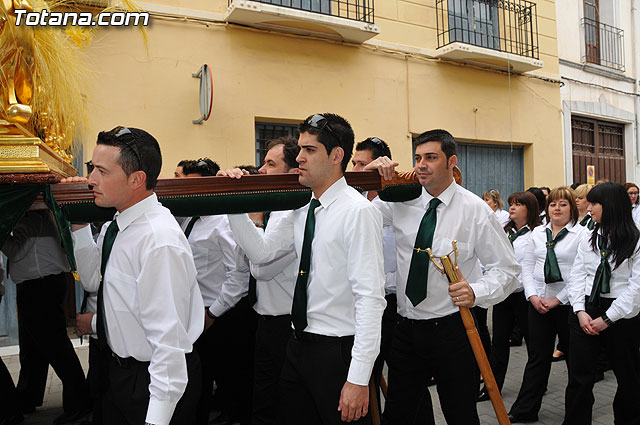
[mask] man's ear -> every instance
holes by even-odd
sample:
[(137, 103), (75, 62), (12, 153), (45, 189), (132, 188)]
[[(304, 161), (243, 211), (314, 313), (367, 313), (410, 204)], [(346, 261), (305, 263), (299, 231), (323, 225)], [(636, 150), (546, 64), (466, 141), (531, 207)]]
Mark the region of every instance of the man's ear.
[(448, 167), (449, 169), (453, 169), (453, 167), (457, 165), (458, 160), (457, 155), (452, 155), (448, 160)]
[(129, 177), (129, 181), (130, 179), (133, 189), (138, 189), (143, 186), (146, 190), (146, 181), (147, 177), (145, 172), (141, 170), (133, 172)]
[(344, 149), (341, 147), (337, 146), (332, 149), (330, 156), (331, 162), (334, 164), (341, 164), (345, 154)]

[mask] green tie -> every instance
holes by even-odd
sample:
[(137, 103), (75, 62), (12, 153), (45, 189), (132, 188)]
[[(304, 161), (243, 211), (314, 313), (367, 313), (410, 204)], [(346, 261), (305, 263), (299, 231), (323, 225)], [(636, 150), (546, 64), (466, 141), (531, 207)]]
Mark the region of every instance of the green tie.
[(430, 259), (426, 249), (431, 248), (437, 221), (436, 209), (442, 201), (437, 198), (433, 198), (430, 202), (428, 208), (421, 221), (417, 234), (412, 255), (405, 293), (413, 305), (416, 306), (426, 298), (427, 292), (428, 270)]
[(104, 275), (113, 244), (119, 230), (116, 219), (114, 219), (109, 226), (105, 234), (102, 247), (101, 274), (101, 279), (98, 291), (97, 305), (98, 311), (97, 326), (98, 344), (101, 349), (107, 348), (107, 330), (105, 314), (103, 293)]
[(587, 230), (593, 230), (595, 224), (592, 218), (588, 213), (582, 220), (581, 219), (580, 225), (585, 226), (589, 229)]
[(513, 244), (518, 237), (523, 235), (529, 232), (530, 231), (529, 227), (525, 226), (516, 232), (512, 227), (509, 232), (508, 237), (513, 247)]
[(302, 332), (308, 326), (307, 317), (307, 291), (308, 275), (310, 270), (311, 258), (311, 249), (315, 228), (315, 209), (321, 204), (317, 199), (313, 198), (310, 203), (306, 221), (299, 270), (298, 276), (296, 282), (294, 293), (292, 309), (292, 320), (294, 327), (298, 332)]
[(198, 220), (201, 217), (197, 216), (195, 216), (191, 218), (185, 229), (184, 233), (187, 239), (188, 239), (190, 234), (192, 231), (195, 224)]
[(588, 302), (589, 305), (594, 305), (599, 306), (600, 302), (600, 294), (606, 294), (610, 292), (611, 267), (608, 260), (609, 259), (610, 251), (606, 249), (607, 241), (602, 235), (598, 235), (598, 246), (601, 259), (600, 265), (598, 267), (595, 275), (591, 293)]
[(547, 237), (546, 248), (547, 251), (544, 266), (545, 283), (549, 284), (550, 283), (558, 282), (563, 280), (554, 249), (555, 245), (568, 234), (568, 230), (564, 228), (557, 234), (555, 240), (553, 237), (552, 230), (548, 228), (546, 230)]
[[(257, 301), (257, 284), (256, 280), (253, 275), (250, 275), (249, 285), (248, 292), (248, 301), (251, 307), (254, 306)], [(264, 212), (263, 219), (263, 225), (266, 232), (266, 228), (270, 214), (270, 212)]]

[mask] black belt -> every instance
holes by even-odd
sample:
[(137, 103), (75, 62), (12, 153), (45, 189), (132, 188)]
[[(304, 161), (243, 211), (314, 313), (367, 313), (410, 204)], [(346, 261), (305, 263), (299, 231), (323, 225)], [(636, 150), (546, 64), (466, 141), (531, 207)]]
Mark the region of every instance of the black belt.
[(453, 319), (459, 320), (459, 312), (455, 312), (445, 316), (435, 318), (427, 319), (410, 319), (399, 315), (399, 323), (407, 323), (412, 325), (421, 326), (436, 326), (440, 323), (452, 320)]
[(129, 368), (133, 366), (144, 365), (149, 365), (150, 362), (148, 361), (143, 362), (138, 360), (133, 357), (129, 357), (123, 358), (119, 356), (114, 352), (110, 351), (109, 356), (118, 366), (125, 368)]
[(293, 338), (299, 341), (308, 342), (326, 343), (335, 342), (339, 342), (346, 341), (355, 339), (353, 335), (339, 337), (337, 336), (329, 336), (317, 334), (306, 332), (299, 332), (295, 330), (292, 330), (292, 334)]
[(260, 320), (265, 321), (269, 321), (273, 320), (282, 319), (283, 320), (289, 318), (290, 320), (290, 314), (278, 315), (262, 315), (258, 314), (259, 321)]

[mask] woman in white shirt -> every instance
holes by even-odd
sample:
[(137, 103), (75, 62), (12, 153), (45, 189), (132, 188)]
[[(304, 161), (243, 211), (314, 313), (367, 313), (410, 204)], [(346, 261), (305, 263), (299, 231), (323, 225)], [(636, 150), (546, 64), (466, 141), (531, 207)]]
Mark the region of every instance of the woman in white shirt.
[(587, 199), (587, 195), (594, 186), (590, 184), (582, 184), (574, 190), (575, 199), (578, 210), (578, 214), (579, 216), (578, 220), (581, 226), (587, 227), (590, 231), (594, 228), (594, 223), (588, 210), (589, 206), (589, 203)]
[(633, 219), (637, 227), (640, 220), (640, 206), (639, 187), (635, 184), (630, 182), (626, 182), (624, 186), (627, 193), (631, 202), (632, 208), (632, 215)]
[[(489, 358), (491, 367), (499, 390), (502, 389), (508, 366), (510, 350), (509, 340), (515, 321), (519, 324), (522, 334), (528, 345), (527, 324), (527, 312), (528, 306), (524, 293), (521, 273), (519, 287), (503, 301), (493, 306), (493, 334), (491, 350)], [(510, 220), (504, 228), (513, 247), (518, 261), (522, 265), (525, 253), (525, 249), (529, 244), (532, 230), (539, 225), (538, 203), (534, 195), (528, 192), (514, 192), (508, 199)], [(489, 400), (488, 391), (484, 388), (479, 392), (478, 401)]]
[(508, 212), (504, 210), (504, 202), (500, 193), (497, 189), (491, 189), (483, 192), (482, 198), (492, 210), (498, 219), (501, 226), (504, 227), (510, 220)]
[(568, 316), (570, 312), (565, 280), (569, 279), (583, 227), (577, 224), (578, 212), (572, 190), (566, 186), (552, 190), (549, 194), (546, 212), (549, 222), (543, 226), (539, 226), (531, 232), (531, 239), (525, 251), (522, 274), (525, 296), (530, 302), (528, 314), (528, 357), (519, 394), (509, 413), (512, 422), (523, 422), (536, 421), (549, 376), (556, 335), (564, 347), (568, 347)]
[(616, 424), (640, 424), (640, 307), (640, 232), (634, 224), (625, 187), (616, 183), (602, 183), (591, 190), (587, 197), (595, 227), (592, 231), (583, 234), (568, 286), (569, 297), (574, 314), (570, 314), (569, 384), (566, 391), (566, 404), (564, 425), (591, 424), (594, 399), (592, 391), (595, 377), (597, 360), (601, 347), (605, 347), (618, 384), (613, 403), (614, 420)]

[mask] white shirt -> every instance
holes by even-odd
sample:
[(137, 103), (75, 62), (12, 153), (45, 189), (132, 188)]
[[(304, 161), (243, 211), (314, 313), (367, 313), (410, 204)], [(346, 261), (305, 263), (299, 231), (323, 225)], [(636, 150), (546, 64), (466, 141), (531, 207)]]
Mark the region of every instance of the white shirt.
[[(287, 315), (291, 313), (293, 295), (296, 281), (299, 262), (295, 249), (292, 247), (290, 251), (286, 252), (270, 261), (261, 264), (251, 263), (251, 273), (256, 280), (256, 287), (257, 301), (253, 308), (260, 315), (272, 316)], [(273, 211), (270, 215), (265, 231), (259, 228), (257, 232), (269, 234), (278, 229), (280, 221), (286, 220), (292, 211)]]
[(503, 228), (508, 222), (509, 224), (510, 218), (509, 213), (506, 211), (501, 209), (497, 209), (494, 213), (497, 217), (498, 221)]
[[(459, 267), (475, 293), (476, 305), (486, 307), (504, 300), (518, 285), (517, 275), (521, 272), (508, 239), (492, 211), (484, 201), (471, 192), (453, 182), (438, 197), (442, 202), (437, 208), (437, 222), (432, 245), (433, 255), (444, 255), (452, 251), (452, 241), (457, 240)], [(421, 196), (413, 200), (395, 203), (375, 200), (374, 204), (382, 212), (385, 225), (392, 225), (395, 231), (397, 248), (397, 291), (398, 313), (406, 318), (421, 320), (447, 316), (458, 311), (448, 293), (449, 281), (430, 261), (428, 271), (427, 298), (414, 307), (405, 293), (410, 264), (416, 237), (420, 223), (433, 197), (423, 188)], [(480, 262), (485, 266), (486, 274), (482, 274)]]
[[(192, 351), (193, 343), (204, 330), (204, 306), (196, 278), (196, 271), (189, 245), (182, 231), (169, 211), (158, 202), (156, 195), (152, 195), (114, 216), (119, 228), (105, 272), (103, 290), (108, 343), (114, 353), (123, 358), (132, 357), (140, 361), (149, 361), (150, 382), (149, 386), (150, 398), (145, 422), (161, 425), (169, 424), (174, 410), (184, 391), (188, 382), (185, 354)], [(100, 283), (101, 250), (105, 232), (110, 223), (106, 223), (103, 227), (96, 245), (87, 226), (72, 233), (75, 254), (82, 283), (86, 290), (92, 292), (97, 291)]]
[(35, 212), (26, 212), (13, 229), (11, 234), (1, 248), (9, 260), (9, 273), (13, 282), (17, 284), (29, 280), (37, 279), (70, 271), (70, 266), (61, 245), (61, 240), (52, 215), (50, 211), (39, 211)]
[[(622, 263), (619, 267), (615, 268), (610, 255), (609, 261), (612, 271), (610, 282), (610, 294), (600, 294), (601, 298), (615, 299), (610, 307), (606, 312), (607, 316), (614, 322), (620, 319), (628, 319), (634, 317), (640, 313), (640, 241), (638, 241), (633, 256)], [(574, 312), (585, 310), (585, 297), (590, 296), (597, 268), (601, 262), (599, 252), (593, 250), (591, 244), (592, 231), (587, 231), (582, 232), (577, 254), (571, 273), (571, 278), (567, 284), (568, 296)]]
[[(520, 236), (513, 242), (513, 246), (516, 259), (518, 263), (522, 266), (524, 262), (525, 255), (527, 246), (530, 242), (532, 231), (530, 231)], [(521, 272), (518, 277), (519, 281), (519, 287), (513, 292), (521, 292), (524, 290), (523, 281), (523, 273)], [(526, 225), (522, 227), (530, 228)]]
[[(217, 318), (235, 306), (240, 299), (248, 293), (249, 267), (243, 252), (235, 243), (228, 221), (227, 217), (223, 215), (203, 216), (196, 221), (188, 238), (197, 272), (197, 280), (204, 303)], [(183, 221), (181, 226), (184, 232), (192, 218)]]
[[(355, 335), (351, 362), (348, 373), (348, 382), (359, 385), (368, 385), (373, 365), (379, 351), (382, 313), (385, 307), (382, 244), (382, 221), (380, 215), (373, 205), (347, 184), (343, 176), (331, 186), (318, 199), (321, 205), (315, 209), (316, 221), (308, 283), (307, 332), (329, 336), (342, 336)], [(265, 234), (260, 233), (246, 215), (234, 215), (229, 218), (236, 239), (253, 263), (267, 262), (295, 248), (299, 258), (302, 248), (306, 218), (309, 209), (308, 205), (288, 214)]]
[(397, 266), (396, 253), (396, 244), (395, 233), (392, 226), (383, 226), (383, 251), (384, 263), (385, 285), (385, 295), (395, 294), (396, 292)]
[(632, 217), (633, 219), (636, 224), (636, 226), (640, 228), (640, 204), (636, 203), (634, 204), (632, 204)]
[(536, 295), (542, 298), (551, 298), (556, 297), (563, 304), (567, 304), (569, 300), (566, 288), (566, 282), (571, 278), (571, 271), (576, 255), (582, 232), (585, 228), (577, 223), (575, 225), (570, 222), (564, 227), (569, 231), (567, 235), (553, 246), (563, 280), (558, 282), (546, 284), (544, 274), (544, 265), (546, 257), (546, 246), (547, 238), (546, 229), (551, 229), (551, 222), (546, 225), (537, 226), (531, 233), (530, 240), (525, 250), (525, 256), (523, 264), (523, 282), (526, 298)]

